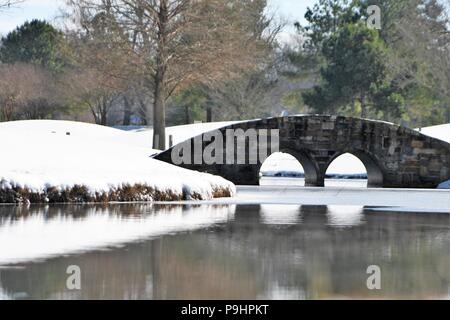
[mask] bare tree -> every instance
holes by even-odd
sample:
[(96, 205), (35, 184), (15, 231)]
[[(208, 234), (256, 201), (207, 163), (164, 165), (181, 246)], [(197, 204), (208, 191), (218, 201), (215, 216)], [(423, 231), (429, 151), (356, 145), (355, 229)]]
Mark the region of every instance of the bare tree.
[(401, 76), (397, 80), (400, 87), (417, 86), (428, 89), (441, 103), (426, 109), (421, 101), (416, 105), (408, 106), (408, 111), (412, 117), (412, 121), (421, 123), (423, 117), (437, 116), (438, 112), (443, 115), (442, 109), (447, 108), (447, 119), (450, 115), (450, 20), (448, 3), (432, 0), (427, 1), (419, 0), (409, 0), (401, 12), (400, 18), (396, 19), (393, 27), (392, 46), (396, 49), (390, 51), (393, 55), (391, 69)]
[(220, 121), (234, 119), (246, 119), (266, 116), (270, 116), (273, 106), (270, 97), (276, 85), (277, 79), (271, 75), (269, 69), (257, 70), (259, 71), (245, 72), (239, 77), (215, 86), (203, 87), (204, 92), (207, 98), (208, 108), (212, 108), (207, 113), (208, 122), (212, 121), (212, 110), (217, 111), (214, 120)]
[(121, 90), (115, 78), (111, 78), (91, 69), (74, 69), (65, 73), (60, 80), (60, 91), (65, 93), (67, 103), (71, 105), (75, 105), (84, 109), (87, 108), (93, 117), (96, 124), (103, 125), (108, 125), (108, 114), (121, 96)]
[(24, 2), (26, 0), (0, 0), (0, 11), (7, 9), (11, 7), (20, 3)]
[(54, 80), (52, 76), (49, 72), (38, 66), (27, 64), (18, 63), (16, 64), (6, 64), (0, 65), (0, 116), (3, 121), (8, 121), (16, 119), (37, 119), (49, 117), (57, 104), (57, 98), (54, 92)]
[[(96, 0), (67, 0), (75, 10), (79, 25), (85, 30), (91, 30), (93, 18), (103, 11), (111, 26), (118, 26), (124, 36), (121, 40), (138, 46), (133, 46), (129, 56), (131, 60), (137, 62), (144, 72), (146, 86), (153, 91), (153, 107), (148, 109), (147, 113), (153, 112), (153, 117), (154, 129), (154, 148), (165, 148), (165, 111), (166, 101), (174, 92), (196, 83), (211, 83), (238, 75), (240, 71), (252, 68), (257, 60), (264, 56), (266, 40), (273, 35), (264, 21), (265, 0)], [(256, 24), (265, 26), (263, 33), (253, 33)]]
[(70, 63), (61, 79), (67, 89), (66, 94), (67, 101), (71, 104), (89, 110), (96, 124), (107, 125), (110, 111), (121, 98), (127, 105), (133, 103), (133, 86), (137, 81), (138, 69), (132, 70), (128, 64), (132, 62), (127, 55), (130, 51), (122, 40), (123, 34), (118, 25), (110, 23), (108, 12), (99, 12), (91, 19), (89, 29), (66, 31), (67, 47), (65, 51), (65, 57)]

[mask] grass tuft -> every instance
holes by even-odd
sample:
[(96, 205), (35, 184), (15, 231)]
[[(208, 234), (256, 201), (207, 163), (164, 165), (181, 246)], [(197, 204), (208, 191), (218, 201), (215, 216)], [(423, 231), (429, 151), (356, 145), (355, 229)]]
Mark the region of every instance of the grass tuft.
[[(27, 188), (21, 188), (17, 187), (4, 189), (0, 189), (0, 203), (13, 203), (17, 204), (26, 203), (34, 203), (38, 204), (47, 203), (97, 203), (120, 202), (147, 202), (160, 201), (164, 202), (190, 200), (207, 200), (201, 194), (194, 192), (189, 193), (184, 190), (180, 194), (171, 190), (159, 190), (143, 184), (136, 184), (134, 185), (125, 185), (119, 188), (111, 190), (107, 192), (99, 192), (91, 193), (88, 187), (82, 185), (78, 185), (62, 190), (55, 187), (49, 187), (41, 192), (32, 191)], [(216, 187), (213, 191), (213, 198), (226, 197), (231, 197), (234, 193), (227, 188)]]

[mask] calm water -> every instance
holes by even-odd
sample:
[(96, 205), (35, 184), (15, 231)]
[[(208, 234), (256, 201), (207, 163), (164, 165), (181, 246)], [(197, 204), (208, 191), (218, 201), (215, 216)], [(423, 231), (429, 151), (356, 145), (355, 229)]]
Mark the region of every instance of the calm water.
[[(337, 206), (263, 205), (212, 206), (136, 205), (86, 206), (0, 207), (0, 299), (58, 299), (62, 298), (91, 299), (291, 299), (388, 298), (450, 298), (450, 215), (426, 213), (400, 213), (373, 211), (369, 208)], [(82, 273), (82, 291), (70, 291), (66, 289), (67, 269), (71, 265), (80, 266)], [(379, 265), (382, 271), (382, 290), (370, 291), (366, 286), (368, 265)]]
[[(263, 186), (305, 186), (305, 178), (279, 177), (262, 177), (260, 180), (260, 185)], [(356, 188), (367, 188), (367, 179), (325, 179), (325, 186), (328, 187)]]

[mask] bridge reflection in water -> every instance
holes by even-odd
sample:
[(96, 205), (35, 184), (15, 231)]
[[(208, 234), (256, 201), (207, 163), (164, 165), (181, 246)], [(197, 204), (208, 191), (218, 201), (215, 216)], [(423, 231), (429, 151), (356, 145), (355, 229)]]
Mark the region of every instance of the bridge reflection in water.
[[(108, 205), (103, 206), (0, 207), (0, 259), (4, 266), (0, 272), (0, 294), (3, 298), (152, 299), (221, 299), (289, 298), (293, 299), (348, 298), (448, 298), (450, 281), (450, 219), (448, 215), (426, 213), (422, 214), (386, 213), (359, 207), (337, 206), (260, 205), (208, 206)], [(15, 249), (16, 253), (27, 252), (19, 245), (27, 245), (26, 241), (16, 244), (11, 240), (27, 228), (29, 245), (34, 241), (46, 242), (50, 246), (71, 238), (73, 251), (56, 252), (47, 258), (34, 252), (30, 263), (25, 256), (17, 265), (8, 266), (5, 258), (6, 246)], [(65, 286), (67, 277), (66, 270), (68, 265), (79, 265), (82, 271), (82, 291), (68, 291)], [(382, 272), (382, 290), (371, 291), (366, 288), (367, 266), (377, 264)], [(185, 225), (194, 216), (199, 216), (197, 224)], [(116, 233), (118, 241), (109, 241), (108, 233)], [(90, 241), (90, 247), (85, 247), (86, 239)], [(157, 220), (158, 228), (152, 227)]]

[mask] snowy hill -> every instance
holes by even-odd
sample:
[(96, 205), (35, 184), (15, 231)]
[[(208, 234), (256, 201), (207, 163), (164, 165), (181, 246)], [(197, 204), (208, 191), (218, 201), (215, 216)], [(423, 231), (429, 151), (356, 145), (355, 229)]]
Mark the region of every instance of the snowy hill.
[[(233, 122), (223, 122), (201, 123), (191, 124), (187, 125), (175, 126), (166, 128), (166, 142), (168, 148), (169, 146), (169, 137), (172, 136), (173, 142), (175, 144), (177, 144), (206, 132), (212, 131), (218, 129), (237, 123), (237, 121)], [(143, 129), (138, 129), (129, 131), (129, 133), (135, 134), (130, 136), (133, 144), (141, 146), (145, 146), (148, 148), (152, 147), (153, 143), (153, 130), (145, 128)]]
[(438, 139), (442, 140), (446, 142), (450, 143), (450, 123), (446, 124), (428, 127), (422, 128), (416, 130), (418, 131), (425, 135)]
[[(63, 200), (88, 201), (174, 200), (185, 199), (209, 199), (216, 195), (230, 195), (234, 193), (234, 186), (223, 178), (180, 168), (149, 158), (151, 154), (157, 152), (149, 148), (150, 143), (144, 143), (140, 137), (134, 133), (90, 124), (65, 121), (21, 121), (0, 123), (0, 147), (3, 152), (0, 161), (0, 202), (15, 202), (26, 201), (39, 202)], [(71, 190), (77, 186), (83, 186), (82, 190)], [(138, 190), (130, 188), (139, 186)]]

